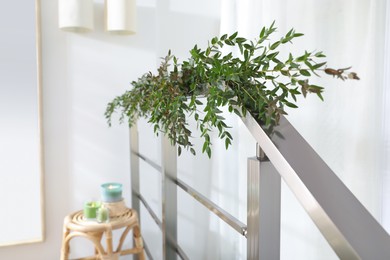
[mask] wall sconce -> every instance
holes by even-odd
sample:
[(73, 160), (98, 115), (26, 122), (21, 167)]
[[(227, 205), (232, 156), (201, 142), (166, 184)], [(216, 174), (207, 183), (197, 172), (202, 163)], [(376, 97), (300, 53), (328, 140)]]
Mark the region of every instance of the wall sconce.
[(136, 33), (136, 0), (105, 0), (106, 20), (106, 31), (119, 34), (132, 34)]
[(81, 32), (89, 31), (93, 29), (93, 0), (59, 0), (58, 10), (59, 18), (59, 28), (66, 31)]

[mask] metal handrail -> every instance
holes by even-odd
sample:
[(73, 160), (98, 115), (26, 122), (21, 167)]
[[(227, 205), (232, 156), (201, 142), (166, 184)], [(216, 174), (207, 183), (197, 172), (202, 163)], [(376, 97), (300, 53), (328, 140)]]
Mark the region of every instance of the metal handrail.
[(284, 116), (280, 120), (279, 125), (273, 129), (277, 133), (270, 138), (259, 124), (251, 115), (247, 114), (242, 120), (285, 182), (298, 199), (306, 211), (340, 259), (390, 259), (390, 236), (344, 184), (327, 165)]

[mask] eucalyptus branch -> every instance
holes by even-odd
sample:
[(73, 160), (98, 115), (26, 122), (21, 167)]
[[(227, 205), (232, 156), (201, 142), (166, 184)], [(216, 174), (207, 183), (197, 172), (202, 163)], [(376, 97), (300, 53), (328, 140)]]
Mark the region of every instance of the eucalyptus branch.
[[(277, 41), (271, 42), (270, 37), (277, 30), (273, 23), (268, 27), (263, 27), (259, 34), (258, 39), (250, 40), (238, 36), (237, 32), (231, 35), (224, 35), (212, 38), (204, 51), (196, 45), (190, 51), (190, 58), (180, 63), (176, 57), (169, 52), (163, 59), (156, 76), (150, 72), (145, 74), (137, 80), (131, 83), (132, 89), (117, 97), (108, 104), (105, 114), (110, 126), (113, 113), (119, 112), (121, 122), (126, 118), (130, 127), (141, 117), (147, 118), (152, 125), (155, 133), (163, 133), (170, 139), (172, 144), (178, 146), (178, 153), (181, 154), (183, 148), (188, 150), (195, 155), (195, 150), (191, 141), (193, 137), (188, 125), (189, 117), (194, 119), (203, 139), (202, 152), (207, 153), (211, 158), (211, 144), (210, 132), (217, 129), (219, 138), (224, 140), (226, 149), (231, 145), (233, 139), (225, 119), (222, 115), (221, 107), (227, 106), (229, 112), (243, 117), (248, 111), (261, 123), (268, 127), (278, 124), (281, 115), (286, 115), (285, 107), (297, 108), (296, 102), (299, 95), (306, 97), (308, 93), (314, 93), (322, 100), (323, 87), (311, 83), (312, 77), (324, 73), (342, 80), (351, 79), (360, 79), (355, 72), (348, 72), (350, 68), (334, 69), (326, 67), (326, 62), (321, 60), (326, 56), (321, 52), (305, 52), (297, 57), (289, 52), (287, 60), (281, 61), (278, 48), (285, 44), (292, 43), (293, 39), (304, 35), (292, 29)], [(233, 51), (227, 54), (223, 54), (222, 49), (226, 46), (237, 49), (239, 56), (233, 56)], [(206, 103), (202, 103), (205, 97)]]

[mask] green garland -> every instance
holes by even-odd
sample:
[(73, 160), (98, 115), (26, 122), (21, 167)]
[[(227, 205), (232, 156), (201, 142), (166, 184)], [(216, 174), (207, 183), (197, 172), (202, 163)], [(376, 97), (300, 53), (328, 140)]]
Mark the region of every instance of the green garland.
[[(351, 68), (337, 69), (326, 68), (326, 62), (320, 61), (326, 56), (321, 52), (307, 52), (297, 57), (290, 53), (286, 60), (280, 60), (278, 48), (282, 45), (289, 43), (294, 39), (303, 35), (291, 29), (285, 36), (274, 42), (270, 42), (270, 35), (276, 31), (273, 23), (270, 27), (262, 29), (257, 40), (250, 41), (235, 34), (212, 38), (207, 48), (203, 50), (196, 46), (190, 51), (191, 57), (181, 63), (169, 52), (162, 62), (156, 75), (149, 72), (131, 83), (132, 89), (117, 97), (108, 104), (105, 114), (110, 126), (113, 113), (119, 110), (121, 123), (127, 117), (129, 127), (133, 125), (139, 117), (149, 118), (148, 122), (153, 125), (155, 134), (162, 132), (171, 140), (172, 145), (177, 145), (179, 156), (183, 148), (189, 149), (192, 154), (196, 154), (191, 141), (192, 136), (188, 126), (189, 118), (193, 118), (196, 122), (204, 141), (202, 150), (211, 158), (211, 146), (210, 131), (218, 128), (219, 137), (225, 141), (226, 150), (231, 145), (232, 136), (222, 114), (221, 107), (227, 107), (228, 111), (244, 117), (248, 110), (259, 122), (267, 126), (277, 125), (281, 115), (286, 115), (285, 107), (297, 108), (296, 102), (298, 94), (306, 97), (307, 93), (314, 93), (322, 100), (323, 87), (311, 84), (310, 78), (324, 72), (340, 79), (359, 79), (356, 73), (352, 72), (346, 73)], [(231, 53), (224, 55), (221, 50), (225, 46), (230, 46), (237, 49), (241, 56), (236, 57)]]

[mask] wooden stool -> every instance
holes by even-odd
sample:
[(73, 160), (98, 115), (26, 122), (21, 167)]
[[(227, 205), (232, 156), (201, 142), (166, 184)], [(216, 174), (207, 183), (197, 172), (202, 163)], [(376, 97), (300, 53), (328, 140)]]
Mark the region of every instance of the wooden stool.
[[(83, 211), (78, 211), (65, 217), (64, 222), (63, 239), (61, 253), (61, 260), (68, 260), (69, 254), (70, 240), (75, 237), (84, 237), (90, 240), (94, 244), (95, 250), (95, 256), (80, 258), (76, 260), (98, 259), (105, 260), (118, 260), (120, 255), (134, 254), (138, 254), (140, 260), (144, 260), (145, 258), (142, 238), (139, 225), (137, 213), (131, 209), (127, 209), (125, 213), (117, 217), (110, 218), (110, 222), (106, 223), (99, 223), (86, 220), (83, 215)], [(125, 228), (120, 238), (118, 246), (114, 252), (113, 250), (112, 235), (112, 230), (118, 229), (121, 228)], [(133, 231), (133, 235), (135, 247), (130, 249), (123, 250), (122, 247), (125, 239), (131, 228)], [(101, 243), (102, 235), (105, 234), (106, 238), (107, 251), (105, 251)]]

